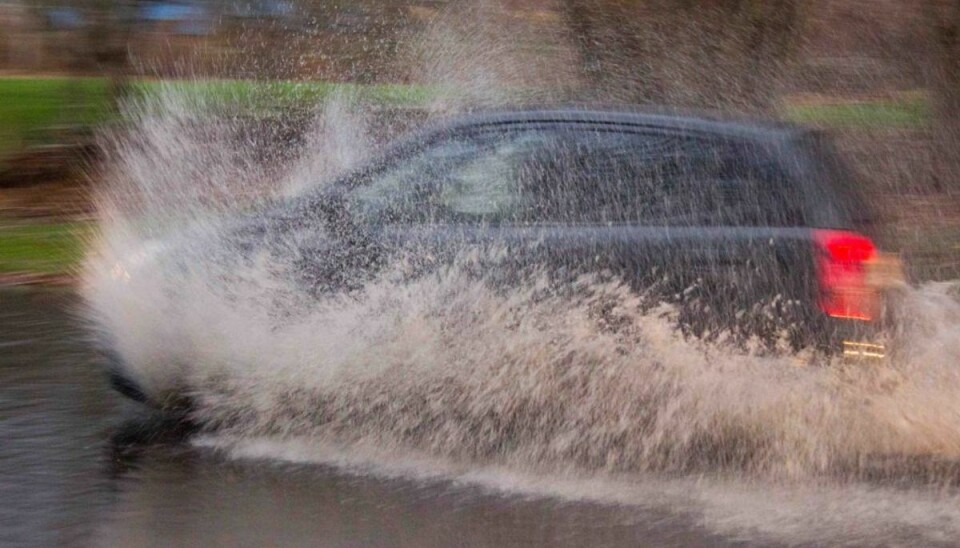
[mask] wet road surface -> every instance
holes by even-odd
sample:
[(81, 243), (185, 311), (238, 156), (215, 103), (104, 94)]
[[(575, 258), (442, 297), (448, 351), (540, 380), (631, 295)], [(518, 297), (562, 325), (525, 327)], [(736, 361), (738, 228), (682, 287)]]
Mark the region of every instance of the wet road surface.
[(79, 299), (66, 290), (2, 290), (0, 300), (0, 546), (199, 546), (215, 544), (238, 546), (612, 546), (729, 544), (700, 526), (696, 516), (643, 510), (632, 507), (503, 494), (450, 481), (400, 479), (349, 472), (330, 466), (230, 460), (212, 450), (193, 446), (137, 405), (124, 400), (107, 387), (103, 365), (78, 320)]

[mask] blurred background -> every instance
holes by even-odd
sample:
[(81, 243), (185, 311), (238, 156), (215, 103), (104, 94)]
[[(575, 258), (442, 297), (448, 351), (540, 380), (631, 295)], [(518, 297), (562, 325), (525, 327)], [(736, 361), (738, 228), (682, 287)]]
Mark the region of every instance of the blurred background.
[(278, 147), (301, 132), (325, 97), (347, 91), (371, 108), (402, 115), (394, 130), (451, 107), (450, 90), (457, 90), (456, 109), (504, 103), (573, 101), (666, 105), (740, 113), (816, 126), (832, 133), (881, 219), (879, 227), (887, 246), (903, 253), (915, 279), (949, 279), (960, 274), (960, 0), (418, 0), (0, 0), (0, 283), (70, 283), (87, 235), (97, 229), (91, 190), (102, 183), (103, 156), (97, 134), (123, 128), (123, 106), (172, 82), (213, 101), (229, 102), (256, 126), (269, 126)]

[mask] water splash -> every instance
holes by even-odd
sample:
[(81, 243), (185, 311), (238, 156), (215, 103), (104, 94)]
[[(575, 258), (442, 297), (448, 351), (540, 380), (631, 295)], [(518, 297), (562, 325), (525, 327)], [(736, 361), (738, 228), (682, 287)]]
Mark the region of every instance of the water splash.
[[(910, 482), (923, 488), (960, 481), (960, 470), (952, 464), (960, 455), (960, 372), (960, 302), (955, 284), (936, 284), (906, 291), (898, 353), (885, 363), (866, 366), (824, 363), (805, 355), (772, 355), (684, 338), (675, 328), (676, 311), (665, 305), (653, 308), (621, 281), (588, 276), (560, 288), (541, 270), (508, 286), (496, 283), (489, 257), (463, 252), (453, 263), (416, 277), (403, 256), (354, 291), (319, 298), (304, 291), (296, 276), (306, 242), (332, 237), (319, 225), (272, 232), (256, 247), (236, 237), (236, 216), (258, 211), (277, 197), (305, 192), (363, 157), (372, 144), (369, 115), (344, 95), (322, 106), (306, 138), (273, 155), (262, 153), (261, 140), (246, 133), (246, 122), (173, 87), (128, 106), (126, 114), (136, 131), (109, 140), (111, 185), (99, 196), (103, 229), (84, 272), (84, 293), (92, 320), (146, 390), (165, 401), (192, 400), (192, 417), (208, 427), (215, 444), (239, 455), (334, 460), (371, 448), (395, 464), (416, 454), (451, 464), (468, 480), (490, 469), (538, 474), (549, 479), (519, 481), (521, 489), (537, 490), (537, 484), (572, 482), (551, 493), (578, 498), (577, 475), (600, 477), (607, 497), (610, 482), (626, 477), (651, 486), (673, 475), (684, 479), (647, 492), (702, 509), (717, 527), (802, 528), (811, 518), (810, 506), (833, 495), (815, 491), (822, 482), (846, 484), (863, 479)], [(762, 487), (742, 493), (722, 482), (683, 498), (677, 493), (699, 476), (732, 477), (759, 485), (792, 485), (794, 490), (764, 496)], [(745, 510), (763, 503), (785, 504), (786, 518), (764, 521)], [(924, 493), (922, 503), (956, 531), (957, 518)], [(480, 103), (492, 94), (438, 102), (437, 112)], [(480, 70), (476, 78), (500, 90), (500, 75)], [(838, 531), (864, 514), (851, 511), (836, 519)], [(856, 487), (859, 499), (869, 498), (869, 487)], [(739, 511), (722, 509), (732, 499)], [(637, 503), (636, 492), (621, 501)], [(323, 448), (338, 447), (333, 458)]]
[[(911, 291), (905, 301), (911, 322), (904, 325), (899, 356), (881, 365), (819, 364), (798, 355), (767, 355), (684, 338), (676, 328), (676, 312), (666, 304), (651, 310), (643, 298), (621, 282), (589, 277), (558, 287), (543, 273), (504, 287), (478, 267), (491, 268), (489, 258), (466, 252), (451, 264), (411, 279), (402, 260), (357, 292), (309, 298), (295, 276), (304, 238), (315, 237), (318, 228), (308, 226), (268, 241), (270, 247), (243, 253), (212, 224), (184, 232), (172, 247), (176, 257), (143, 259), (144, 267), (126, 266), (120, 276), (109, 260), (92, 261), (87, 298), (140, 383), (152, 393), (192, 399), (194, 418), (213, 429), (240, 436), (312, 436), (329, 442), (405, 448), (471, 461), (590, 470), (684, 472), (732, 471), (756, 476), (799, 477), (874, 472), (876, 456), (960, 455), (960, 406), (954, 397), (960, 381), (954, 360), (960, 350), (960, 305), (943, 283)], [(140, 244), (121, 243), (127, 233), (105, 243), (110, 258)]]

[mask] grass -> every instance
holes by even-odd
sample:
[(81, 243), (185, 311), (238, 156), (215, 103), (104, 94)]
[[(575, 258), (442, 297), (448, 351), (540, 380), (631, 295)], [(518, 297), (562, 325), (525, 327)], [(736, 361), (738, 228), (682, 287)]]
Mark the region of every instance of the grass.
[(390, 106), (416, 105), (425, 102), (430, 96), (430, 87), (400, 84), (387, 84), (367, 85), (310, 81), (274, 81), (270, 82), (243, 80), (184, 80), (180, 81), (141, 81), (136, 84), (136, 89), (142, 93), (154, 93), (165, 87), (171, 87), (187, 95), (208, 99), (215, 103), (227, 103), (240, 108), (252, 109), (256, 113), (293, 108), (309, 108), (338, 93), (343, 94), (346, 98), (360, 100)]
[[(109, 80), (101, 78), (34, 77), (0, 78), (0, 159), (29, 145), (48, 143), (55, 139), (57, 128), (71, 127), (84, 129), (116, 118), (117, 114), (112, 106)], [(364, 85), (322, 82), (222, 80), (193, 80), (171, 81), (139, 80), (132, 85), (133, 92), (147, 95), (171, 88), (181, 93), (244, 112), (259, 115), (299, 108), (310, 108), (335, 93), (342, 93), (348, 98), (387, 106), (422, 105), (430, 96), (430, 89), (424, 86), (396, 84)]]
[(96, 229), (93, 223), (37, 223), (0, 226), (0, 273), (25, 272), (48, 274), (62, 274), (72, 272), (79, 264), (82, 259), (87, 239)]
[[(47, 143), (56, 137), (56, 129), (64, 126), (85, 128), (117, 117), (111, 104), (109, 80), (102, 78), (45, 77), (0, 77), (0, 162), (4, 156), (29, 145)], [(150, 94), (171, 87), (185, 94), (255, 114), (268, 114), (291, 109), (312, 107), (333, 94), (342, 93), (348, 98), (389, 106), (416, 106), (424, 103), (437, 91), (427, 86), (399, 84), (365, 85), (308, 81), (194, 80), (168, 81), (138, 80), (132, 86), (135, 93)], [(833, 101), (791, 101), (784, 106), (783, 113), (790, 121), (832, 127), (921, 127), (932, 119), (928, 102), (922, 95), (911, 95), (897, 100)]]
[(95, 78), (0, 78), (0, 158), (27, 145), (48, 142), (52, 137), (52, 129), (64, 126), (80, 126), (85, 127), (103, 120), (109, 111), (108, 85), (106, 80)]
[(928, 124), (932, 117), (928, 100), (922, 97), (908, 97), (897, 100), (880, 100), (856, 101), (800, 103), (788, 103), (784, 108), (784, 114), (788, 120), (798, 123), (830, 127), (859, 128), (920, 128)]

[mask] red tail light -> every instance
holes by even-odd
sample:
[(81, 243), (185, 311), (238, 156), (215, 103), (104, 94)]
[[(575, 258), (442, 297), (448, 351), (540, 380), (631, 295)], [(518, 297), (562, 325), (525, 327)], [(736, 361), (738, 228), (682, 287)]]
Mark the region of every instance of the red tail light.
[(817, 245), (817, 270), (820, 290), (818, 302), (823, 312), (832, 317), (870, 321), (877, 315), (878, 300), (876, 292), (867, 283), (868, 263), (876, 257), (876, 247), (869, 238), (853, 232), (829, 230), (814, 230), (814, 239)]

